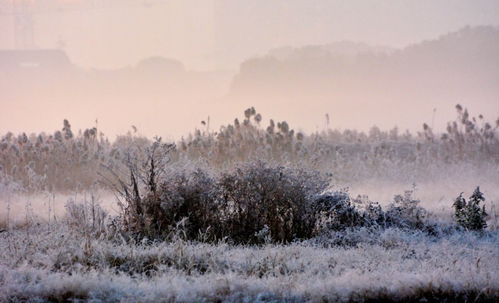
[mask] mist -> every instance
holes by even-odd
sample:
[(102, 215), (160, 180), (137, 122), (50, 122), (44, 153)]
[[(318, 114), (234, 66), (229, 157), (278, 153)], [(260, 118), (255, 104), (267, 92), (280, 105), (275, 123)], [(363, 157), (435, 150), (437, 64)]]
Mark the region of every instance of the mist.
[(0, 0), (0, 265), (0, 302), (427, 302), (497, 302), (499, 289), (499, 0)]
[[(315, 1), (195, 1), (127, 0), (97, 1), (71, 0), (17, 1), (17, 7), (12, 0), (1, 3), (0, 9), (0, 75), (0, 131), (52, 132), (60, 128), (63, 119), (69, 119), (77, 130), (97, 125), (102, 132), (111, 137), (129, 131), (132, 125), (145, 135), (180, 139), (209, 118), (213, 130), (229, 122), (249, 106), (256, 106), (266, 119), (286, 119), (295, 127), (307, 132), (324, 129), (326, 113), (331, 117), (331, 128), (367, 130), (374, 125), (387, 129), (397, 126), (402, 130), (418, 131), (424, 121), (442, 131), (448, 121), (455, 117), (453, 106), (460, 102), (478, 114), (489, 114), (492, 119), (499, 111), (498, 93), (499, 81), (498, 46), (499, 4), (495, 1)], [(388, 109), (402, 109), (397, 118), (393, 118)], [(453, 54), (451, 60), (445, 55), (448, 50)]]

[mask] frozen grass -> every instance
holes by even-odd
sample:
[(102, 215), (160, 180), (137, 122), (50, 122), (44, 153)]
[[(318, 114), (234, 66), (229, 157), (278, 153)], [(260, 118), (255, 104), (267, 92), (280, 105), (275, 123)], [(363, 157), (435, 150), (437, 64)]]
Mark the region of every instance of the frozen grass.
[(346, 236), (356, 240), (354, 246), (330, 246), (327, 242), (313, 241), (287, 245), (245, 246), (233, 246), (222, 243), (216, 245), (189, 243), (182, 241), (151, 243), (121, 243), (118, 236), (111, 239), (83, 238), (79, 232), (60, 224), (52, 227), (38, 225), (1, 234), (0, 243), (3, 253), (0, 257), (0, 301), (64, 301), (70, 298), (96, 302), (222, 302), (363, 302), (371, 300), (404, 301), (416, 301), (420, 299), (471, 302), (494, 302), (499, 292), (499, 236), (495, 231), (482, 234), (466, 232), (454, 232), (441, 238), (431, 237), (420, 232), (389, 229), (375, 233), (364, 230), (349, 231), (337, 236)]
[[(328, 230), (306, 241), (248, 246), (232, 245), (226, 240), (212, 244), (185, 241), (181, 231), (168, 235), (167, 241), (154, 241), (124, 232), (114, 220), (119, 211), (115, 197), (98, 183), (103, 166), (121, 176), (130, 177), (124, 169), (131, 151), (136, 151), (138, 158), (144, 157), (152, 141), (135, 135), (120, 136), (112, 144), (93, 128), (75, 136), (66, 120), (63, 130), (50, 135), (5, 134), (0, 142), (0, 302), (347, 302), (499, 302), (499, 237), (496, 207), (499, 200), (498, 121), (493, 124), (470, 118), (467, 111), (458, 106), (458, 119), (449, 125), (446, 133), (437, 135), (427, 126), (418, 135), (398, 134), (396, 129), (385, 133), (374, 127), (368, 134), (351, 131), (326, 130), (315, 134), (294, 133), (286, 122), (272, 123), (266, 128), (261, 126), (261, 118), (254, 109), (248, 109), (241, 123), (237, 120), (216, 132), (199, 130), (177, 143), (165, 173), (202, 168), (212, 174), (217, 174), (252, 159), (259, 159), (278, 165), (330, 173), (334, 191), (348, 186), (351, 198), (368, 193), (369, 200), (379, 202), (386, 209), (395, 196), (416, 185), (414, 196), (428, 212), (432, 229), (402, 229), (391, 227), (351, 227), (338, 231)], [(488, 214), (487, 229), (480, 233), (460, 230), (453, 222), (452, 202), (462, 191), (467, 198), (478, 185), (484, 191)], [(99, 208), (89, 204), (93, 195), (100, 196)]]
[[(254, 108), (247, 109), (242, 120), (237, 119), (215, 131), (206, 126), (175, 143), (170, 154), (171, 165), (182, 166), (208, 166), (210, 170), (219, 171), (246, 161), (257, 159), (290, 167), (297, 167), (331, 173), (335, 184), (367, 183), (376, 180), (407, 183), (436, 182), (450, 177), (463, 176), (475, 181), (474, 187), (486, 179), (495, 181), (499, 179), (499, 120), (487, 123), (481, 114), (476, 118), (471, 116), (467, 110), (457, 105), (457, 120), (449, 123), (446, 132), (437, 134), (425, 123), (422, 131), (415, 134), (398, 132), (396, 128), (385, 132), (374, 126), (367, 134), (354, 130), (334, 130), (328, 128), (319, 132), (308, 134), (293, 130), (286, 121), (274, 123), (271, 119), (267, 127)], [(118, 137), (112, 143), (95, 128), (88, 129), (77, 135), (73, 134), (70, 123), (65, 120), (63, 129), (52, 134), (0, 134), (0, 195), (4, 187), (16, 187), (16, 191), (33, 193), (43, 191), (50, 193), (64, 192), (69, 193), (102, 185), (97, 181), (105, 171), (104, 167), (120, 172), (132, 153), (141, 158), (151, 145), (151, 140), (132, 133)]]

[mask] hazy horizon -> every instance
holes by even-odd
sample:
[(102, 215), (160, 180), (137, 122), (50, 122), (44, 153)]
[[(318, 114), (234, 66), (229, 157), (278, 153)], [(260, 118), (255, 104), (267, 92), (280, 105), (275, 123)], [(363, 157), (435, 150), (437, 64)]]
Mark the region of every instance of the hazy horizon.
[(497, 302), (499, 289), (499, 0), (0, 0), (0, 205), (0, 302), (312, 302)]
[[(0, 51), (8, 49), (61, 50), (68, 56), (71, 66), (61, 53), (53, 52), (23, 55), (2, 53), (6, 62), (17, 60), (22, 68), (15, 72), (0, 65), (0, 132), (51, 132), (61, 128), (63, 119), (69, 119), (76, 129), (93, 127), (97, 118), (101, 130), (110, 137), (128, 132), (133, 124), (145, 135), (178, 139), (190, 132), (210, 116), (212, 131), (240, 116), (244, 109), (254, 105), (265, 119), (286, 120), (296, 129), (311, 132), (325, 128), (325, 114), (331, 115), (331, 128), (367, 130), (372, 126), (388, 129), (397, 126), (401, 130), (419, 131), (423, 122), (434, 125), (437, 132), (445, 129), (446, 122), (455, 119), (454, 105), (459, 103), (469, 108), (473, 115), (483, 114), (491, 121), (499, 115), (499, 74), (497, 49), (499, 44), (499, 2), (486, 0), (472, 1), (325, 1), (285, 0), (271, 1), (214, 0), (199, 2), (188, 0), (112, 0), (104, 1), (70, 0), (16, 1), (16, 8), (11, 0), (0, 3)], [(38, 60), (65, 65), (63, 69), (52, 67), (29, 69)], [(22, 10), (23, 3), (31, 3)]]
[[(118, 0), (99, 1), (77, 0), (52, 0), (34, 1), (25, 11), (31, 22), (23, 21), (24, 30), (17, 30), (13, 8), (9, 4), (10, 0), (3, 3), (0, 9), (0, 49), (23, 48), (64, 48), (73, 63), (84, 68), (118, 68), (135, 64), (145, 57), (160, 56), (180, 60), (191, 70), (237, 69), (239, 64), (250, 57), (264, 54), (270, 49), (286, 46), (318, 45), (345, 40), (399, 48), (457, 30), (465, 26), (499, 25), (499, 2), (487, 0), (471, 1), (460, 0), (456, 1), (431, 0), (417, 1), (327, 1), (283, 0), (269, 1), (213, 0), (198, 2), (191, 0)], [(27, 0), (15, 0), (21, 4)]]

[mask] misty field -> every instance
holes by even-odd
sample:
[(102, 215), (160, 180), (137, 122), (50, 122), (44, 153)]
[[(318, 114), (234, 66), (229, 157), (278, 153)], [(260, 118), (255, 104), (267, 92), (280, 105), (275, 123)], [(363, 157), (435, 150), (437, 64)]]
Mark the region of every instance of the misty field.
[(175, 142), (165, 142), (159, 138), (146, 138), (136, 129), (111, 141), (95, 126), (76, 132), (65, 119), (61, 129), (51, 134), (2, 134), (0, 145), (0, 302), (497, 302), (499, 298), (499, 240), (497, 212), (499, 197), (499, 119), (474, 114), (457, 104), (455, 121), (449, 122), (445, 133), (437, 133), (425, 123), (419, 133), (401, 132), (396, 128), (386, 131), (373, 127), (366, 133), (354, 130), (325, 129), (314, 133), (296, 131), (285, 121), (273, 121), (249, 107), (240, 118), (214, 132), (206, 120), (187, 137)]

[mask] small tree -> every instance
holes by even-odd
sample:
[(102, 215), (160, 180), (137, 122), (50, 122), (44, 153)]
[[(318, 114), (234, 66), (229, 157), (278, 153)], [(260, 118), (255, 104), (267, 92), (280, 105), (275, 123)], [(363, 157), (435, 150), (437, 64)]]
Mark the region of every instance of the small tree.
[(161, 142), (161, 138), (157, 137), (154, 142), (144, 148), (140, 147), (134, 147), (127, 150), (124, 165), (127, 171), (123, 172), (104, 166), (110, 174), (110, 178), (101, 173), (102, 180), (113, 189), (119, 199), (119, 205), (122, 211), (121, 218), (126, 229), (134, 232), (143, 233), (147, 228), (147, 214), (151, 211), (150, 202), (150, 197), (156, 195), (165, 173), (166, 167), (170, 160), (169, 154), (175, 150), (175, 145)]
[(470, 197), (468, 201), (462, 196), (462, 192), (455, 200), (453, 206), (455, 210), (455, 218), (458, 224), (463, 227), (469, 230), (484, 230), (487, 226), (485, 219), (487, 215), (485, 211), (485, 205), (480, 206), (480, 203), (486, 201), (483, 195), (478, 186)]
[(401, 227), (416, 228), (424, 228), (427, 221), (428, 213), (423, 207), (419, 206), (420, 200), (413, 198), (414, 190), (412, 190), (406, 190), (403, 195), (396, 195), (394, 198), (394, 202), (390, 204), (386, 213), (385, 214), (385, 219), (387, 224)]

